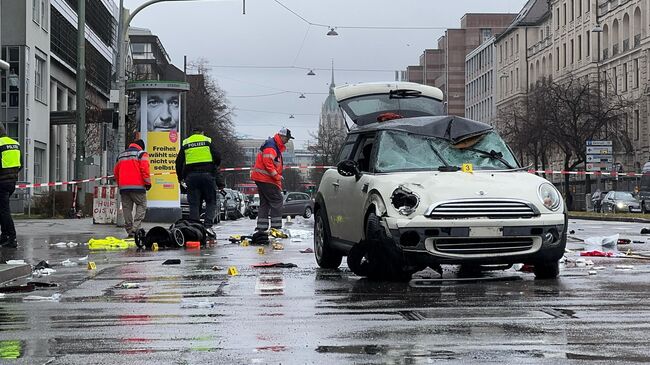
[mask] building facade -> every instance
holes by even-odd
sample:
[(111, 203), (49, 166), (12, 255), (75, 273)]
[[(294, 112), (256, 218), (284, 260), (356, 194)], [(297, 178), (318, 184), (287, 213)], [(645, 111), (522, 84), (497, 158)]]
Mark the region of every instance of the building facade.
[(466, 81), (465, 94), (465, 117), (493, 125), (496, 109), (495, 105), (496, 75), (496, 54), (494, 44), (495, 38), (492, 37), (467, 55), (465, 62)]
[[(30, 182), (69, 181), (74, 175), (75, 139), (72, 113), (59, 113), (76, 110), (75, 92), (76, 88), (77, 30), (77, 0), (29, 0), (21, 1), (1, 0), (1, 30), (2, 58), (10, 62), (10, 71), (2, 74), (0, 120), (6, 127), (9, 135), (21, 143), (24, 153), (24, 168), (19, 179)], [(107, 108), (114, 64), (117, 26), (117, 7), (112, 0), (86, 2), (86, 98), (89, 110), (98, 111), (94, 115), (102, 115), (101, 111)], [(100, 164), (106, 169), (105, 143), (108, 139), (105, 125), (98, 116), (95, 128), (98, 132), (88, 134), (98, 138), (85, 141), (89, 144), (86, 162), (87, 175), (101, 175)]]
[(337, 130), (344, 134), (348, 131), (347, 130), (344, 117), (339, 107), (334, 94), (335, 83), (334, 80), (334, 70), (332, 70), (331, 82), (329, 88), (329, 94), (324, 102), (322, 106), (319, 124), (319, 130)]
[[(506, 31), (496, 37), (497, 62), (496, 107), (498, 112), (511, 108), (524, 97), (535, 84), (543, 78), (561, 80), (569, 75), (598, 82), (606, 97), (620, 97), (634, 102), (633, 106), (623, 114), (623, 127), (635, 153), (615, 151), (616, 162), (621, 164), (626, 171), (638, 171), (650, 158), (650, 128), (648, 121), (650, 106), (648, 53), (650, 49), (650, 38), (648, 34), (648, 12), (650, 8), (648, 1), (632, 0), (529, 0)], [(554, 168), (561, 168), (556, 160)]]
[(465, 116), (465, 74), (466, 56), (476, 48), (490, 39), (496, 34), (503, 31), (512, 21), (516, 14), (465, 14), (461, 19), (460, 29), (448, 29), (443, 36), (438, 39), (437, 49), (425, 50), (421, 56), (419, 65), (407, 67), (406, 73), (407, 81), (415, 82), (437, 87), (443, 91), (448, 114), (461, 116)]

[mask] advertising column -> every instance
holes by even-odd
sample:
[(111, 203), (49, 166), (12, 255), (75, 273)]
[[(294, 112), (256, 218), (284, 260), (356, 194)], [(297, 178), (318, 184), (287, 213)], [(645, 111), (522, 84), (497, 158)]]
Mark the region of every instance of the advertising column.
[(136, 115), (141, 137), (145, 142), (149, 158), (151, 172), (152, 188), (147, 192), (148, 207), (145, 221), (166, 222), (173, 222), (181, 218), (180, 197), (180, 189), (175, 172), (175, 160), (180, 148), (182, 107), (181, 102), (181, 92), (189, 90), (189, 84), (181, 82), (159, 82), (146, 81), (129, 83), (129, 90), (139, 91)]

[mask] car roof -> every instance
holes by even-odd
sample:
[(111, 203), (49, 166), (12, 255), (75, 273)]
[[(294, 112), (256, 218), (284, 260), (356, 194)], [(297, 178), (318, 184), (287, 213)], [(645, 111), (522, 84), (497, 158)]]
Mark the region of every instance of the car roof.
[(453, 143), (457, 143), (466, 139), (487, 133), (494, 129), (490, 125), (480, 122), (456, 116), (428, 116), (424, 117), (396, 119), (384, 122), (377, 122), (354, 128), (349, 134), (372, 132), (370, 131), (389, 130), (402, 131), (408, 133), (445, 139)]
[(392, 81), (390, 82), (369, 82), (338, 86), (334, 88), (334, 93), (337, 103), (350, 98), (366, 95), (377, 94), (386, 94), (393, 90), (400, 90), (404, 89), (409, 90), (413, 90), (421, 92), (423, 96), (430, 97), (442, 101), (443, 99), (443, 92), (438, 88), (426, 85), (410, 82), (400, 82)]

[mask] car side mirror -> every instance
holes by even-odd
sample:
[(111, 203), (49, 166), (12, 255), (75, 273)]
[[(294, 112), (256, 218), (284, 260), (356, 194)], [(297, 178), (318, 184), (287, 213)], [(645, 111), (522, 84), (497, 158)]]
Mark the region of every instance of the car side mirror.
[(346, 160), (338, 163), (337, 166), (337, 170), (339, 174), (345, 177), (349, 177), (354, 176), (358, 182), (362, 175), (357, 162), (352, 160)]

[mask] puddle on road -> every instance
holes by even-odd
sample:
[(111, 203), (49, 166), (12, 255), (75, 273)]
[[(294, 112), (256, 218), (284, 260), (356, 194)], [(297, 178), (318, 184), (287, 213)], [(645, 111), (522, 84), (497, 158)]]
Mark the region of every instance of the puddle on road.
[(411, 348), (410, 349), (406, 348), (394, 347), (383, 345), (349, 345), (345, 346), (318, 346), (315, 352), (322, 353), (347, 354), (350, 355), (361, 355), (365, 354), (370, 355), (383, 355), (381, 356), (394, 355), (389, 357), (410, 358), (427, 358), (427, 360), (452, 360), (456, 359), (456, 353), (449, 351), (422, 350)]

